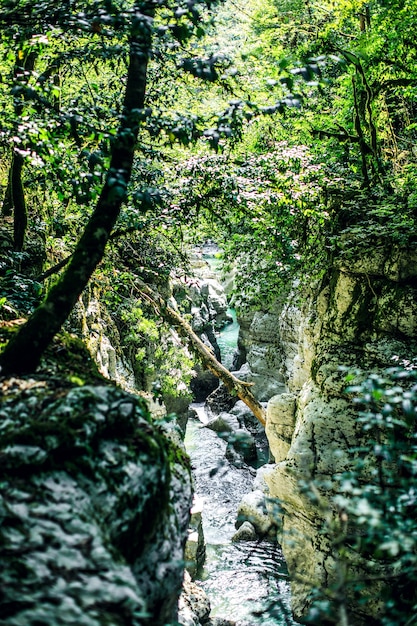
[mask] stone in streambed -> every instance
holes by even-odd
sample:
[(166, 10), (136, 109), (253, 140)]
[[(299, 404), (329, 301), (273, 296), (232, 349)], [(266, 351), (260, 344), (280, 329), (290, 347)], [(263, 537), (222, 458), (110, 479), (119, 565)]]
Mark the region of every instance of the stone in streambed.
[(245, 429), (238, 429), (226, 437), (228, 444), (226, 451), (226, 457), (230, 462), (235, 463), (237, 459), (241, 459), (242, 462), (249, 463), (252, 461), (256, 460), (257, 456), (256, 442), (249, 432)]
[(239, 528), (233, 536), (232, 539), (233, 542), (242, 541), (253, 541), (257, 539), (257, 534), (255, 529), (252, 523), (246, 520)]
[(274, 524), (267, 510), (266, 505), (265, 497), (261, 490), (257, 490), (249, 493), (244, 496), (239, 504), (237, 520), (235, 525), (238, 530), (245, 521), (249, 521), (255, 529), (257, 534), (261, 536), (267, 535), (273, 528)]
[(188, 538), (186, 544), (184, 557), (188, 573), (193, 577), (195, 576), (199, 568), (203, 566), (206, 554), (206, 549), (204, 537), (202, 518), (203, 503), (201, 499), (194, 495), (193, 505), (191, 509), (191, 515)]
[(209, 619), (210, 609), (210, 602), (204, 590), (196, 583), (192, 581), (188, 572), (186, 571), (184, 576), (183, 591), (180, 597), (178, 607), (178, 623), (182, 626), (198, 626), (210, 623)]
[(223, 433), (235, 431), (239, 430), (239, 422), (236, 416), (230, 414), (226, 412), (221, 412), (220, 414), (210, 419), (204, 426), (218, 433)]

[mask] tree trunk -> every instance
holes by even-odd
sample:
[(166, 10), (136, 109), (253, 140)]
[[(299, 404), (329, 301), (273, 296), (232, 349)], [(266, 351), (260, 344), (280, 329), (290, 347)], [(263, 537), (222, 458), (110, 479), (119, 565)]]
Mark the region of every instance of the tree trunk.
[[(14, 249), (17, 253), (22, 251), (27, 228), (27, 210), (23, 185), (22, 180), (22, 173), (24, 162), (23, 156), (14, 149), (9, 177), (9, 188), (7, 190), (13, 211), (14, 223)], [(33, 50), (24, 58), (23, 65), (17, 59), (14, 73), (16, 84), (23, 84), (27, 86), (30, 76), (34, 69), (37, 53)], [(20, 120), (23, 113), (24, 107), (23, 101), (17, 101), (15, 104), (15, 114), (16, 120)]]
[(12, 192), (11, 179), (12, 165), (9, 169), (7, 185), (4, 196), (2, 205), (1, 214), (4, 216), (11, 216), (12, 214), (13, 207)]
[(15, 152), (13, 156), (10, 179), (10, 192), (13, 207), (14, 225), (14, 242), (13, 247), (16, 252), (22, 252), (27, 226), (27, 211), (23, 186), (22, 180), (23, 158), (19, 153)]
[(5, 376), (33, 372), (39, 364), (42, 354), (66, 320), (98, 264), (103, 257), (106, 244), (120, 212), (131, 173), (141, 114), (144, 105), (147, 70), (152, 38), (152, 27), (150, 23), (154, 13), (153, 2), (141, 7), (141, 12), (137, 6), (132, 19), (129, 64), (122, 117), (112, 151), (111, 160), (105, 183), (95, 209), (77, 245), (65, 272), (59, 281), (49, 292), (45, 300), (34, 312), (27, 321), (10, 341), (0, 356), (0, 375)]
[(171, 326), (175, 327), (178, 332), (187, 342), (189, 346), (200, 358), (204, 366), (212, 372), (215, 376), (221, 380), (230, 392), (238, 396), (248, 407), (261, 424), (265, 427), (266, 421), (266, 414), (265, 410), (250, 390), (252, 383), (243, 382), (237, 378), (215, 358), (214, 354), (210, 350), (196, 334), (191, 327), (175, 310), (168, 306), (164, 300), (153, 290), (147, 285), (138, 279), (134, 280), (138, 286), (139, 291), (152, 301), (159, 311), (161, 315)]
[[(255, 398), (249, 388), (253, 384), (243, 382), (238, 379), (220, 363), (196, 334), (191, 327), (179, 314), (166, 304), (160, 296), (146, 284), (137, 278), (135, 283), (139, 283), (139, 290), (149, 298), (158, 310), (161, 316), (169, 323), (178, 330), (179, 334), (186, 340), (189, 346), (200, 358), (205, 367), (224, 383), (228, 390), (235, 393), (250, 409), (261, 424), (265, 426), (266, 420), (266, 414), (264, 409), (260, 403)], [(61, 269), (68, 263), (71, 257), (68, 257), (38, 277), (37, 280), (40, 281)]]
[(24, 161), (23, 157), (18, 152), (14, 151), (12, 157), (12, 161), (10, 167), (7, 186), (2, 206), (2, 215), (9, 216), (13, 214), (14, 222), (13, 247), (14, 251), (21, 252), (23, 248), (25, 236), (27, 228), (27, 210), (23, 185), (22, 180), (22, 173)]

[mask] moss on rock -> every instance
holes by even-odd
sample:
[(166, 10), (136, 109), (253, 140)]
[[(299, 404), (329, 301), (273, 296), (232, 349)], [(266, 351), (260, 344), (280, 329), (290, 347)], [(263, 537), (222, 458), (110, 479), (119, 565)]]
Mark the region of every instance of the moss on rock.
[(70, 386), (53, 377), (47, 380), (36, 378), (3, 381), (3, 396), (0, 406), (0, 464), (2, 479), (0, 485), (0, 555), (2, 566), (0, 573), (0, 622), (8, 626), (46, 624), (74, 624), (87, 626), (168, 624), (176, 619), (176, 608), (183, 573), (182, 553), (187, 529), (191, 495), (189, 469), (186, 461), (160, 429), (151, 422), (146, 406), (141, 399), (110, 386)]

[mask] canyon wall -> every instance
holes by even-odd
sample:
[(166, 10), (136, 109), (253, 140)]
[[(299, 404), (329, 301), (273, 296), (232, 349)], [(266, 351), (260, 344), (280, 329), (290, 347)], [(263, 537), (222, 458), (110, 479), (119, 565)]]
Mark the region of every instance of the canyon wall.
[[(78, 302), (67, 325), (68, 330), (72, 330), (83, 339), (103, 375), (130, 391), (146, 394), (153, 414), (160, 414), (162, 405), (164, 413), (175, 413), (182, 419), (187, 413), (188, 407), (193, 398), (197, 401), (203, 401), (209, 393), (218, 387), (218, 378), (202, 368), (174, 329), (161, 326), (162, 318), (152, 326), (142, 325), (142, 307), (146, 318), (146, 298), (141, 300), (139, 290), (130, 295), (123, 294), (122, 305), (118, 302), (114, 305), (106, 303), (106, 294), (112, 289), (112, 285), (96, 284), (92, 282), (87, 288)], [(193, 330), (219, 360), (220, 354), (215, 333), (232, 320), (227, 313), (228, 306), (225, 293), (216, 276), (201, 254), (195, 254), (192, 260), (192, 276), (182, 280), (168, 281), (158, 288), (150, 286), (163, 295), (169, 306), (188, 320)], [(152, 393), (159, 390), (161, 404), (152, 402)], [(155, 310), (149, 312), (148, 318), (155, 317)]]
[[(335, 266), (320, 284), (292, 294), (284, 304), (278, 304), (266, 314), (257, 313), (246, 333), (247, 358), (257, 394), (257, 380), (268, 362), (271, 366), (272, 377), (278, 390), (268, 401), (266, 431), (275, 463), (264, 469), (273, 514), (279, 518), (279, 536), (292, 580), (293, 608), (296, 619), (302, 619), (310, 603), (312, 587), (330, 587), (340, 576), (338, 558), (333, 544), (323, 531), (332, 513), (330, 503), (334, 490), (334, 475), (347, 469), (351, 460), (351, 448), (360, 444), (356, 410), (345, 392), (346, 382), (342, 366), (356, 371), (356, 380), (364, 379), (368, 372), (379, 372), (416, 357), (417, 300), (416, 295), (417, 273), (417, 252), (382, 247), (369, 253), (369, 257)], [(352, 599), (350, 608), (355, 624), (378, 622), (382, 590), (380, 582), (375, 582), (361, 606)], [(347, 557), (352, 574), (368, 576), (370, 564), (353, 554)], [(265, 381), (258, 386), (261, 397), (265, 391)], [(266, 383), (268, 389), (274, 389), (269, 374)], [(279, 513), (273, 505), (279, 501)], [(317, 490), (317, 484), (327, 485)]]

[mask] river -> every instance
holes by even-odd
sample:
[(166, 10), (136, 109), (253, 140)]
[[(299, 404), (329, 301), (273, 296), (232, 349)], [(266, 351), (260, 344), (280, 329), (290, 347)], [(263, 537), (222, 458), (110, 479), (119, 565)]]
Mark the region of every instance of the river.
[[(211, 616), (236, 621), (241, 626), (288, 626), (296, 624), (291, 617), (290, 604), (290, 592), (287, 569), (280, 547), (274, 542), (269, 540), (232, 542), (238, 506), (243, 496), (251, 491), (256, 470), (246, 465), (238, 469), (225, 458), (226, 441), (204, 426), (208, 419), (203, 403), (191, 405), (197, 417), (189, 419), (184, 442), (192, 463), (196, 495), (203, 503), (203, 526), (206, 545), (206, 560), (202, 571), (198, 572), (196, 578), (207, 593), (211, 606)], [(217, 337), (223, 364), (228, 368), (232, 367), (233, 357), (236, 349), (239, 327), (234, 310), (229, 308), (228, 313), (233, 322), (225, 327)], [(213, 246), (209, 246), (204, 258), (216, 273), (218, 261), (213, 254)]]
[(229, 308), (227, 311), (228, 316), (234, 321), (226, 325), (216, 337), (221, 354), (221, 361), (224, 366), (230, 369), (232, 365), (234, 356), (236, 351), (238, 333), (239, 331), (239, 325), (238, 323), (235, 309)]
[(238, 621), (243, 626), (281, 626), (295, 623), (290, 616), (290, 593), (286, 566), (279, 546), (272, 541), (230, 542), (235, 530), (236, 513), (241, 498), (251, 490), (255, 470), (248, 467), (237, 469), (225, 459), (226, 442), (213, 431), (204, 427), (201, 420), (205, 420), (203, 404), (193, 404), (194, 408), (201, 419), (191, 418), (188, 423), (185, 444), (192, 463), (196, 494), (203, 503), (203, 525), (206, 544), (206, 563), (197, 577), (210, 599), (212, 610), (211, 616)]

